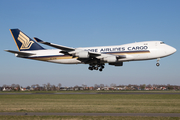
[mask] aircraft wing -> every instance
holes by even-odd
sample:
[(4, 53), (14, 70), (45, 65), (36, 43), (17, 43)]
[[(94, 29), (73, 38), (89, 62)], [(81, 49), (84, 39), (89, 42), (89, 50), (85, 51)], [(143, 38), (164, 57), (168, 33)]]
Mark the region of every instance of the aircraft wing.
[[(69, 47), (64, 46), (51, 43), (47, 42), (45, 42), (41, 40), (38, 38), (34, 37), (35, 40), (40, 43), (53, 47), (59, 49), (63, 50), (61, 51), (60, 52), (64, 54), (70, 54), (68, 52), (74, 51), (78, 50), (77, 49)], [(99, 56), (102, 54), (98, 53), (89, 52), (89, 54), (93, 57)]]
[(101, 56), (103, 54), (100, 53), (88, 52), (92, 58), (93, 57)]
[(113, 58), (120, 59), (126, 58), (126, 55), (120, 55), (106, 54), (102, 54), (98, 56), (96, 56), (97, 59), (101, 59), (113, 57)]
[(126, 55), (117, 55), (116, 58), (119, 59), (126, 58)]
[(25, 56), (36, 55), (36, 54), (24, 52), (18, 51), (8, 50), (6, 50), (4, 51), (16, 54), (23, 56)]
[(38, 42), (52, 47), (66, 51), (66, 52), (73, 51), (76, 49), (74, 48), (68, 47), (55, 44), (47, 42), (45, 42), (41, 40), (38, 38), (34, 37), (34, 39)]
[[(61, 52), (60, 50), (61, 53), (70, 55), (75, 56), (73, 55), (77, 52), (83, 52), (84, 50), (77, 48), (68, 47), (64, 46), (51, 43), (47, 42), (43, 42), (45, 41), (39, 39), (39, 38), (34, 37), (34, 39), (38, 42), (52, 47), (62, 50)], [(124, 55), (117, 55), (119, 56), (108, 54), (98, 53), (87, 51), (90, 56), (90, 57), (94, 57), (95, 58), (100, 59), (105, 57), (114, 56), (118, 59), (126, 58), (126, 56)]]

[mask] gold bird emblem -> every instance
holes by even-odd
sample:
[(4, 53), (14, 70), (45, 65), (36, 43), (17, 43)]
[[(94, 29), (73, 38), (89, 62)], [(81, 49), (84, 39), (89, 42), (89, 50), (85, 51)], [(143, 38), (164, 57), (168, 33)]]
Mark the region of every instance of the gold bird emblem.
[(25, 35), (21, 32), (20, 31), (18, 38), (18, 39), (22, 44), (20, 49), (29, 49), (32, 45), (34, 42), (33, 41), (29, 41), (31, 40)]

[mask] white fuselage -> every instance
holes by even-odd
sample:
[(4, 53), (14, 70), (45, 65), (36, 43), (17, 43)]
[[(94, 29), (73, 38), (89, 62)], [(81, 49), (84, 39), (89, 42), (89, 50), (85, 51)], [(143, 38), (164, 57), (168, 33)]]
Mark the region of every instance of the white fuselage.
[[(165, 44), (161, 41), (146, 41), (144, 42), (139, 42), (127, 44), (116, 46), (108, 46), (94, 47), (76, 48), (79, 50), (83, 50), (88, 51), (94, 53), (99, 53), (103, 54), (98, 58), (100, 59), (106, 57), (108, 57), (108, 55), (124, 55), (127, 57), (123, 58), (117, 60), (120, 62), (131, 61), (144, 60), (155, 59), (165, 57), (170, 55), (176, 52), (176, 49), (166, 44)], [(59, 52), (62, 50), (57, 49), (53, 49), (51, 50), (41, 50), (25, 51), (28, 53), (32, 53), (36, 54), (29, 57), (24, 57), (30, 59), (31, 59), (44, 61), (57, 63), (66, 64), (78, 64), (83, 63), (82, 61), (78, 60), (78, 58), (77, 57), (73, 57), (69, 55), (65, 55)]]

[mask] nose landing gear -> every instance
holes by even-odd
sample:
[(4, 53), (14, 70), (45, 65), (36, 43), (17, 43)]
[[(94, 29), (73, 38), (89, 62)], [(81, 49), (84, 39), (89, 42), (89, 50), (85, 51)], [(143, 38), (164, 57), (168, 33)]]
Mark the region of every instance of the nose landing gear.
[(160, 66), (160, 64), (158, 63), (156, 63), (156, 66)]
[(160, 66), (160, 63), (159, 62), (160, 58), (157, 58), (157, 61), (156, 66)]

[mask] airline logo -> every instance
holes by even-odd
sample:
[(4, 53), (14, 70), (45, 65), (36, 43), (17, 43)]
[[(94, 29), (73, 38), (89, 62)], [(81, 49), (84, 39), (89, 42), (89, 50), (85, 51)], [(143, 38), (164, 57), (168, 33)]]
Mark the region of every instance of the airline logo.
[(35, 42), (31, 41), (30, 40), (26, 35), (21, 32), (20, 31), (18, 38), (17, 38), (22, 44), (20, 49), (29, 49), (32, 45), (32, 44)]

